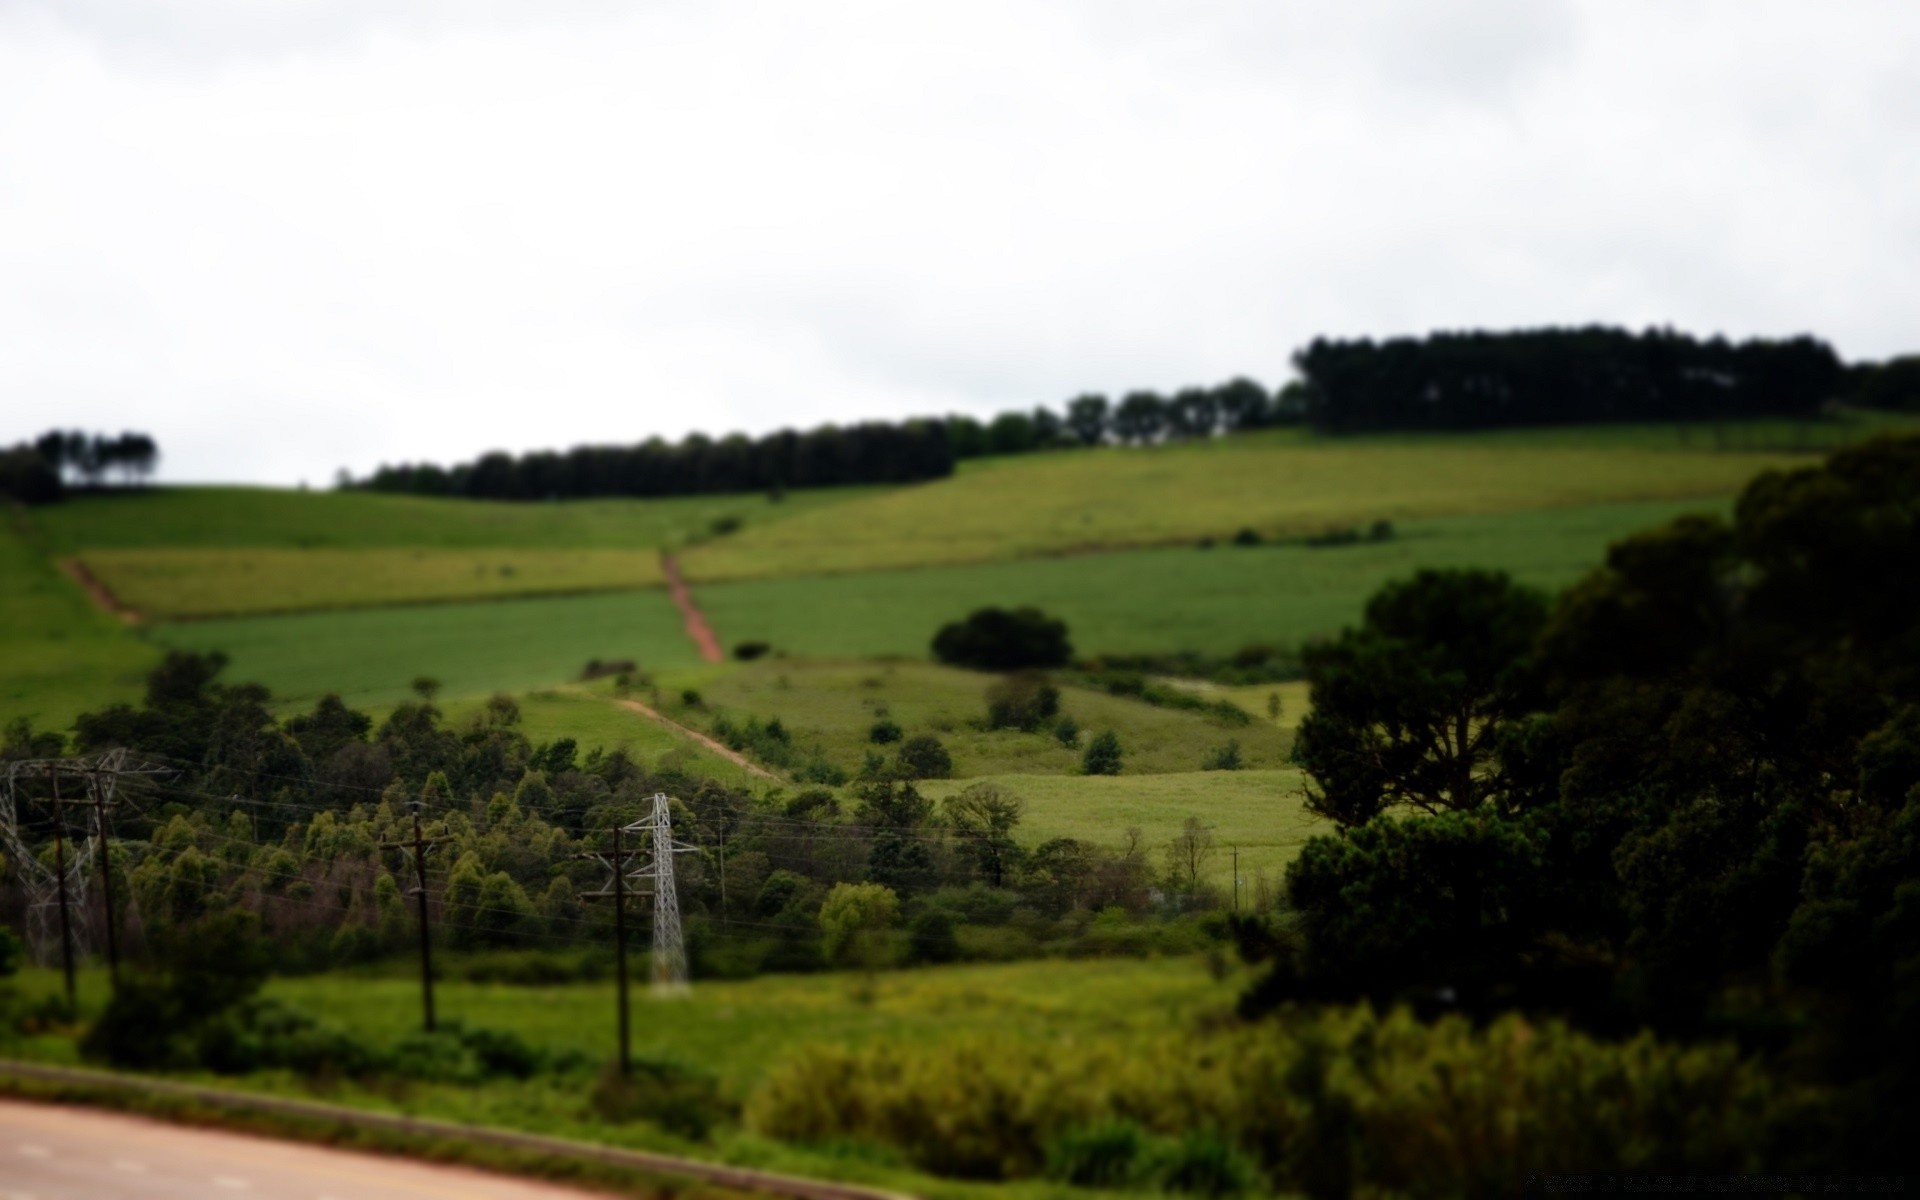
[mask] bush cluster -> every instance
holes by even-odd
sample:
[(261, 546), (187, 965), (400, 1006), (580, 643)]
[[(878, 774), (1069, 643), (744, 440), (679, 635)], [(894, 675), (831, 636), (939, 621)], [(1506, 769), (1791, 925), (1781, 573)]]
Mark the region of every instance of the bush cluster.
[(811, 1047), (779, 1066), (749, 1102), (746, 1119), (761, 1133), (799, 1142), (857, 1141), (892, 1148), (926, 1170), (967, 1179), (1017, 1179), (1046, 1175), (1104, 1187), (1146, 1182), (1170, 1190), (1223, 1195), (1256, 1187), (1334, 1196), (1358, 1190), (1446, 1195), (1519, 1195), (1535, 1175), (1603, 1171), (1659, 1171), (1734, 1174), (1757, 1170), (1785, 1138), (1817, 1134), (1829, 1117), (1822, 1094), (1777, 1083), (1725, 1046), (1683, 1047), (1642, 1036), (1623, 1043), (1600, 1042), (1559, 1025), (1506, 1017), (1481, 1030), (1456, 1017), (1425, 1025), (1402, 1010), (1383, 1016), (1362, 1005), (1224, 1033), (1093, 1044), (976, 1039), (931, 1046)]

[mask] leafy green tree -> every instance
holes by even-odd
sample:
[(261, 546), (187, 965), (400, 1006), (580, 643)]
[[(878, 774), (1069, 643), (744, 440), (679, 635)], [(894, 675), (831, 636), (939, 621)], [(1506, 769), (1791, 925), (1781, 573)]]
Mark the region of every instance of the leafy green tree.
[(964, 620), (944, 625), (933, 639), (932, 650), (941, 662), (980, 670), (1005, 671), (1066, 666), (1073, 654), (1065, 623), (1049, 617), (1036, 608), (1024, 607), (1008, 610), (990, 606), (975, 611)]
[(1021, 799), (989, 783), (979, 783), (943, 801), (942, 815), (961, 840), (962, 852), (970, 859), (979, 878), (989, 886), (1000, 889), (1016, 869), (1020, 850), (1012, 835), (1022, 817), (1025, 805)]
[(1068, 431), (1082, 446), (1095, 446), (1104, 441), (1109, 430), (1109, 402), (1105, 396), (1094, 394), (1084, 394), (1068, 402), (1065, 424)]
[(822, 904), (818, 918), (829, 960), (843, 963), (853, 963), (870, 969), (879, 966), (884, 944), (881, 935), (895, 924), (900, 908), (898, 896), (889, 888), (877, 883), (838, 883), (830, 890)]
[(1368, 603), (1362, 627), (1304, 650), (1303, 661), (1311, 687), (1311, 711), (1301, 723), (1293, 754), (1314, 781), (1307, 798), (1311, 810), (1350, 828), (1364, 823), (1389, 807), (1403, 804), (1429, 813), (1472, 810), (1486, 803), (1504, 804), (1509, 795), (1497, 753), (1504, 726), (1528, 711), (1523, 668), (1547, 612), (1544, 598), (1500, 573), (1474, 570), (1423, 570), (1410, 580), (1386, 586)]
[(1157, 394), (1150, 391), (1136, 391), (1125, 396), (1114, 411), (1110, 426), (1114, 435), (1122, 442), (1138, 445), (1149, 444), (1159, 439), (1167, 427), (1167, 403)]
[(895, 758), (899, 772), (906, 779), (944, 779), (952, 776), (953, 766), (951, 755), (942, 743), (933, 735), (920, 735), (903, 742)]
[(1121, 773), (1123, 753), (1117, 734), (1112, 731), (1105, 731), (1096, 736), (1087, 746), (1082, 759), (1082, 772), (1087, 775), (1116, 775)]

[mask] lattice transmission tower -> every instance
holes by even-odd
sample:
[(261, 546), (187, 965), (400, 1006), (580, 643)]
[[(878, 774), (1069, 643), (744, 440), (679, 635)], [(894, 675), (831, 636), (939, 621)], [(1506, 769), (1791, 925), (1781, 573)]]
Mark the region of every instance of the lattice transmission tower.
[(673, 864), (673, 855), (693, 851), (697, 848), (677, 841), (672, 836), (670, 801), (664, 793), (655, 794), (650, 815), (624, 828), (626, 833), (645, 839), (638, 868), (627, 877), (651, 883), (653, 922), (651, 954), (653, 988), (657, 992), (680, 992), (688, 987), (688, 971)]

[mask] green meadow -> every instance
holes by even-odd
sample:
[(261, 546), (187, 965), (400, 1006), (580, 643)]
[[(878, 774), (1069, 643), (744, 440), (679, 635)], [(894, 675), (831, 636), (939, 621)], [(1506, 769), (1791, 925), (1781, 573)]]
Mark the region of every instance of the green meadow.
[[(698, 982), (686, 996), (658, 998), (637, 986), (632, 1001), (632, 1046), (636, 1058), (687, 1064), (718, 1077), (724, 1095), (744, 1101), (782, 1064), (809, 1046), (932, 1045), (987, 1038), (1042, 1043), (1119, 1039), (1205, 1025), (1226, 1017), (1244, 980), (1237, 971), (1223, 980), (1199, 957), (1079, 959), (1068, 968), (1049, 960), (914, 968), (867, 977), (842, 973), (764, 976), (754, 980)], [(480, 1085), (411, 1082), (402, 1090), (343, 1081), (328, 1085), (323, 1097), (331, 1102), (547, 1133), (607, 1144), (690, 1153), (699, 1157), (891, 1187), (904, 1193), (945, 1198), (1088, 1196), (1101, 1194), (1040, 1182), (973, 1184), (919, 1174), (873, 1148), (784, 1145), (739, 1129), (722, 1129), (711, 1143), (690, 1144), (645, 1122), (614, 1125), (593, 1114), (585, 1098), (592, 1081), (579, 1075), (542, 1075), (528, 1081), (496, 1080)], [(577, 1053), (597, 1065), (615, 1056), (615, 1001), (612, 981), (534, 987), (462, 982), (457, 957), (442, 957), (448, 976), (435, 987), (440, 1019), (513, 1032), (545, 1051)], [(375, 1044), (388, 1045), (419, 1027), (419, 985), (406, 961), (352, 971), (271, 980), (265, 994), (319, 1015)], [(207, 1080), (220, 1086), (287, 1094), (311, 1094), (310, 1088), (283, 1072)], [(44, 1035), (21, 1044), (14, 1052), (41, 1060), (72, 1061), (73, 1041)], [(21, 991), (31, 997), (56, 993), (58, 970), (31, 967), (20, 976)], [(95, 1013), (107, 990), (102, 968), (81, 972), (82, 1013)]]
[(1229, 538), (1246, 529), (1271, 540), (1305, 536), (1366, 523), (1621, 503), (1727, 497), (1764, 469), (1802, 464), (1806, 457), (1777, 451), (1651, 448), (1641, 445), (1439, 436), (1418, 440), (1303, 440), (1293, 434), (1258, 434), (1146, 449), (1108, 448), (985, 460), (947, 480), (873, 495), (699, 545), (683, 557), (690, 578), (700, 581), (802, 576), (992, 561)]
[(97, 549), (84, 555), (86, 566), (122, 604), (149, 618), (190, 618), (267, 614), (442, 601), (481, 600), (545, 594), (571, 594), (652, 587), (664, 582), (657, 550), (571, 549), (309, 548), (229, 548)]
[(1214, 839), (1214, 850), (1204, 872), (1225, 896), (1230, 896), (1236, 850), (1242, 883), (1242, 904), (1249, 902), (1261, 888), (1278, 889), (1285, 869), (1310, 836), (1332, 832), (1332, 826), (1306, 811), (1303, 775), (1295, 768), (1283, 768), (1096, 777), (1030, 774), (995, 775), (976, 780), (931, 781), (921, 786), (927, 795), (938, 800), (983, 782), (1025, 801), (1025, 812), (1016, 839), (1029, 847), (1057, 837), (1068, 837), (1116, 848), (1127, 829), (1138, 829), (1155, 871), (1162, 866), (1160, 854), (1190, 816), (1203, 822)]
[(581, 596), (427, 606), (378, 608), (168, 624), (154, 628), (150, 636), (168, 647), (204, 652), (223, 651), (231, 657), (226, 679), (263, 682), (282, 702), (303, 706), (331, 691), (357, 707), (385, 707), (408, 697), (413, 679), (426, 675), (440, 681), (447, 699), (529, 690), (577, 679), (588, 659), (632, 659), (654, 667), (695, 663), (698, 654), (684, 634), (679, 614), (663, 591), (657, 589)]
[[(1061, 688), (1060, 712), (1072, 717), (1082, 730), (1077, 746), (1065, 746), (1049, 731), (985, 730), (985, 691), (997, 677), (917, 662), (831, 662), (763, 660), (747, 665), (662, 676), (662, 698), (667, 714), (690, 725), (705, 726), (722, 713), (737, 725), (752, 717), (781, 720), (801, 753), (817, 755), (851, 772), (859, 771), (868, 753), (889, 754), (895, 747), (875, 744), (868, 737), (875, 723), (885, 718), (900, 726), (904, 739), (930, 733), (951, 752), (956, 779), (1006, 775), (1066, 775), (1078, 770), (1083, 746), (1093, 736), (1110, 730), (1120, 738), (1125, 754), (1123, 770), (1128, 774), (1198, 773), (1207, 754), (1233, 740), (1239, 744), (1243, 763), (1250, 768), (1283, 768), (1292, 739), (1286, 731), (1263, 720), (1237, 726), (1195, 711), (1153, 707), (1139, 701), (1072, 686)], [(677, 694), (682, 685), (697, 686), (702, 698), (699, 708), (686, 707)]]
[(0, 521), (0, 725), (24, 718), (40, 729), (64, 729), (79, 713), (118, 700), (132, 700), (140, 694), (142, 677), (159, 656), (125, 629), (119, 620), (93, 607), (86, 595), (10, 522)]
[(1383, 584), (1424, 567), (1495, 566), (1532, 585), (1557, 590), (1600, 563), (1608, 543), (1686, 512), (1728, 508), (1721, 498), (1533, 510), (1402, 522), (1393, 540), (1316, 548), (1298, 544), (1186, 547), (806, 578), (756, 580), (698, 586), (696, 599), (725, 643), (760, 639), (791, 655), (825, 657), (926, 656), (938, 627), (984, 605), (1032, 604), (1067, 621), (1077, 654), (1191, 650), (1226, 654), (1255, 641), (1288, 647), (1354, 623), (1369, 596)]
[[(676, 768), (732, 786), (757, 790), (765, 786), (764, 780), (710, 751), (688, 736), (587, 689), (570, 687), (566, 689), (543, 689), (513, 697), (521, 712), (520, 729), (535, 745), (573, 738), (583, 756), (593, 750), (621, 750), (650, 767)], [(476, 696), (442, 703), (449, 724), (458, 725), (480, 714), (487, 700)]]
[(232, 486), (193, 486), (86, 495), (32, 510), (32, 520), (55, 555), (71, 555), (104, 548), (225, 547), (336, 548), (391, 547), (459, 549), (524, 548), (658, 549), (679, 546), (711, 535), (714, 521), (731, 516), (747, 527), (784, 520), (866, 495), (874, 489), (850, 488), (795, 491), (776, 503), (762, 494), (520, 503), (391, 495), (357, 491), (312, 491)]

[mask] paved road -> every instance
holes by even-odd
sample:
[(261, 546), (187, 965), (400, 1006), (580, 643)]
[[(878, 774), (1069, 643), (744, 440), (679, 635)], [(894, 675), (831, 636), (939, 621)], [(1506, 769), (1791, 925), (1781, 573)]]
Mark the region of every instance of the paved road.
[(0, 1200), (427, 1200), (585, 1200), (591, 1193), (470, 1170), (280, 1141), (229, 1132), (181, 1127), (114, 1113), (0, 1100)]

